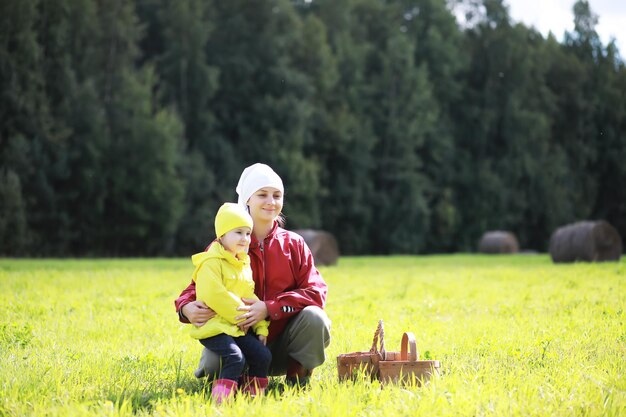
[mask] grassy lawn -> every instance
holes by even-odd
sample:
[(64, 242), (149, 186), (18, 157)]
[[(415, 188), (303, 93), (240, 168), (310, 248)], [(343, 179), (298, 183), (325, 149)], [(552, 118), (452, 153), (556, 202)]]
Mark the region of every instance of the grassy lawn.
[[(320, 268), (330, 287), (327, 309), (333, 325), (327, 362), (315, 372), (311, 389), (301, 392), (288, 390), (255, 400), (237, 398), (232, 404), (215, 407), (210, 401), (206, 385), (192, 376), (202, 345), (190, 338), (174, 313), (173, 300), (189, 281), (193, 266), (188, 259), (86, 260), (0, 260), (0, 416), (132, 416), (191, 416), (212, 415), (235, 416), (401, 416), (626, 416), (626, 263), (553, 265), (547, 255), (488, 256), (454, 255), (446, 256), (341, 258), (338, 267)], [(425, 387), (391, 387), (365, 381), (337, 383), (336, 355), (369, 348), (378, 319), (384, 319), (386, 349), (398, 351), (403, 330), (415, 333), (421, 355), (442, 361), (442, 376)]]

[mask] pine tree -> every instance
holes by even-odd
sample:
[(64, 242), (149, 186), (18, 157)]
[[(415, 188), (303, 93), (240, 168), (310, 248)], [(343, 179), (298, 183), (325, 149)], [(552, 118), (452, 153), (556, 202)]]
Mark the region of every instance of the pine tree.
[(431, 189), (432, 184), (424, 172), (421, 154), (424, 150), (426, 136), (432, 132), (437, 115), (430, 84), (424, 67), (417, 68), (414, 63), (413, 47), (407, 36), (397, 29), (392, 18), (388, 16), (387, 27), (372, 27), (371, 40), (375, 46), (368, 58), (370, 79), (375, 89), (369, 100), (369, 114), (378, 140), (374, 149), (375, 159), (374, 191), (378, 190), (385, 197), (375, 199), (372, 203), (375, 212), (371, 235), (376, 253), (417, 253), (425, 249), (425, 239), (428, 229), (430, 212), (426, 196)]
[(468, 78), (463, 124), (464, 134), (458, 136), (459, 172), (459, 189), (466, 209), (463, 222), (466, 226), (462, 242), (465, 248), (472, 249), (481, 234), (488, 230), (499, 229), (510, 230), (517, 234), (522, 246), (543, 249), (557, 220), (567, 208), (567, 200), (558, 192), (561, 182), (567, 175), (564, 159), (558, 148), (551, 143), (551, 120), (554, 109), (554, 94), (546, 87), (550, 61), (542, 46), (544, 41), (538, 33), (519, 24), (511, 27), (506, 7), (498, 0), (485, 1), (486, 13), (481, 22), (467, 33), (467, 44), (472, 58)]
[(432, 184), (426, 192), (427, 204), (430, 210), (429, 223), (426, 235), (425, 250), (432, 252), (450, 251), (455, 247), (460, 216), (456, 201), (453, 166), (455, 161), (454, 129), (458, 115), (458, 108), (461, 103), (461, 74), (467, 66), (468, 58), (462, 47), (462, 33), (459, 29), (455, 19), (445, 2), (438, 0), (397, 0), (390, 3), (397, 8), (397, 18), (399, 27), (411, 40), (414, 50), (415, 67), (424, 70), (432, 91), (432, 106), (433, 128), (425, 131), (425, 142), (420, 152), (424, 174)]
[(19, 178), (14, 171), (8, 171), (0, 170), (0, 254), (15, 255), (23, 255), (28, 241), (28, 235), (27, 224), (25, 215), (26, 211), (22, 194), (22, 189)]
[(136, 68), (135, 63), (138, 56), (139, 27), (132, 3), (122, 0), (98, 3), (99, 29), (98, 49), (104, 53), (97, 60), (100, 70), (96, 79), (100, 97), (104, 106), (109, 142), (103, 161), (107, 171), (105, 178), (105, 196), (103, 202), (105, 221), (101, 226), (102, 247), (110, 254), (127, 255), (169, 253), (173, 252), (174, 236), (182, 211), (183, 186), (176, 171), (179, 162), (182, 126), (177, 115), (169, 110), (156, 107), (152, 91), (157, 79), (150, 67)]
[(296, 53), (302, 45), (302, 26), (292, 4), (287, 1), (257, 2), (235, 0), (227, 2), (213, 1), (210, 5), (216, 25), (209, 38), (206, 50), (209, 64), (219, 70), (219, 87), (210, 104), (216, 118), (220, 146), (206, 149), (207, 161), (220, 178), (222, 187), (230, 196), (243, 167), (256, 162), (264, 162), (273, 167), (282, 177), (286, 187), (285, 211), (290, 227), (304, 227), (319, 223), (319, 209), (317, 197), (319, 187), (317, 163), (302, 153), (306, 144), (308, 124), (312, 113), (309, 101), (313, 93), (310, 81), (297, 67), (295, 60)]
[(210, 65), (206, 52), (207, 45), (214, 24), (210, 4), (200, 0), (169, 1), (155, 0), (149, 3), (138, 2), (138, 14), (146, 26), (147, 38), (142, 42), (143, 60), (153, 62), (160, 82), (159, 99), (162, 105), (175, 109), (182, 119), (184, 131), (183, 154), (179, 162), (178, 174), (185, 185), (184, 210), (176, 235), (175, 253), (185, 254), (203, 249), (211, 238), (212, 218), (221, 201), (232, 200), (234, 184), (229, 184), (228, 193), (224, 192), (222, 175), (211, 161), (221, 158), (234, 164), (229, 146), (216, 132), (216, 122), (210, 100), (217, 91), (219, 71)]
[[(38, 41), (36, 28), (38, 16), (36, 0), (9, 0), (0, 3), (0, 96), (0, 173), (3, 185), (0, 189), (0, 200), (14, 200), (15, 205), (5, 206), (2, 220), (3, 226), (0, 237), (3, 242), (2, 253), (9, 255), (23, 255), (38, 247), (41, 242), (37, 232), (42, 210), (53, 208), (48, 204), (51, 196), (45, 173), (48, 168), (42, 149), (51, 136), (51, 120), (48, 110), (48, 105), (44, 90), (44, 78), (41, 67), (42, 51)], [(9, 214), (13, 209), (21, 211)]]
[(626, 236), (626, 224), (624, 220), (626, 195), (621, 185), (626, 177), (623, 158), (626, 153), (626, 143), (622, 134), (626, 121), (626, 97), (623, 90), (626, 69), (613, 42), (604, 48), (596, 30), (598, 18), (587, 1), (579, 0), (573, 5), (574, 21), (574, 32), (566, 33), (564, 50), (570, 57), (570, 67), (561, 67), (562, 73), (574, 73), (578, 79), (569, 78), (567, 85), (559, 84), (563, 98), (564, 114), (556, 127), (563, 135), (563, 145), (572, 164), (576, 204), (583, 209), (577, 211), (577, 218), (606, 219), (616, 226), (622, 235)]
[(366, 94), (370, 87), (365, 77), (365, 61), (371, 45), (363, 41), (360, 30), (362, 26), (354, 10), (360, 2), (352, 0), (343, 2), (317, 1), (309, 5), (309, 13), (318, 17), (326, 29), (329, 47), (336, 66), (337, 80), (325, 98), (326, 117), (314, 127), (315, 143), (315, 152), (320, 161), (322, 188), (323, 225), (325, 229), (336, 233), (342, 253), (371, 253), (374, 244), (369, 237), (373, 214), (371, 203), (374, 188), (371, 173), (374, 169), (374, 161), (372, 153), (376, 140), (371, 123), (366, 114)]

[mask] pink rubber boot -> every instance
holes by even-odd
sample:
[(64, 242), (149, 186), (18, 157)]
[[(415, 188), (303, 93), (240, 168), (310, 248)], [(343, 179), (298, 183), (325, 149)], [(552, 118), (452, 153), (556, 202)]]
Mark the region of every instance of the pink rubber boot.
[(236, 391), (237, 387), (237, 382), (232, 380), (226, 379), (216, 379), (213, 383), (212, 389), (211, 396), (213, 400), (216, 404), (220, 404), (225, 401), (232, 397)]
[(269, 382), (268, 378), (257, 377), (243, 376), (242, 379), (242, 387), (241, 391), (245, 394), (252, 396), (250, 397), (263, 396), (264, 394)]

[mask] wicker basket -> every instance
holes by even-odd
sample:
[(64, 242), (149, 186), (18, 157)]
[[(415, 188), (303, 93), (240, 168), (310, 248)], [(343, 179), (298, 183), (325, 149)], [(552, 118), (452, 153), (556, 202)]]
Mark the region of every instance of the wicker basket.
[(360, 375), (366, 376), (374, 380), (379, 379), (382, 384), (397, 383), (409, 385), (414, 383), (419, 386), (439, 375), (440, 362), (436, 360), (418, 360), (419, 356), (416, 347), (415, 336), (410, 332), (404, 332), (402, 339), (400, 352), (389, 352), (385, 351), (383, 321), (379, 320), (378, 326), (375, 332), (371, 349), (365, 352), (355, 352), (338, 355), (337, 360), (339, 381), (354, 380)]
[(340, 381), (351, 380), (355, 380), (360, 375), (365, 375), (373, 380), (378, 378), (379, 371), (378, 366), (380, 360), (382, 356), (378, 346), (380, 341), (381, 350), (384, 352), (383, 329), (383, 324), (381, 319), (375, 332), (371, 349), (365, 352), (355, 352), (338, 355), (337, 360), (338, 376)]
[(407, 384), (415, 384), (420, 386), (434, 377), (439, 375), (440, 362), (436, 360), (418, 360), (415, 337), (412, 332), (405, 332), (401, 340), (401, 352), (386, 352), (382, 360), (378, 362), (379, 377), (382, 384), (396, 383)]

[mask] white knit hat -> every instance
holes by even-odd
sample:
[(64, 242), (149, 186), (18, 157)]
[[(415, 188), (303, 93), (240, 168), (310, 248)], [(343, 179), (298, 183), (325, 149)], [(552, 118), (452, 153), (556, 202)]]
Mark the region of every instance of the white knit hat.
[(245, 207), (249, 199), (255, 192), (264, 187), (272, 187), (277, 189), (284, 193), (284, 188), (281, 178), (267, 165), (259, 163), (256, 163), (244, 169), (239, 180), (236, 190), (238, 197), (238, 203)]

